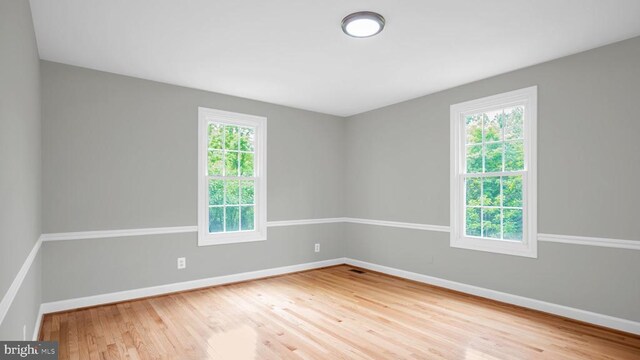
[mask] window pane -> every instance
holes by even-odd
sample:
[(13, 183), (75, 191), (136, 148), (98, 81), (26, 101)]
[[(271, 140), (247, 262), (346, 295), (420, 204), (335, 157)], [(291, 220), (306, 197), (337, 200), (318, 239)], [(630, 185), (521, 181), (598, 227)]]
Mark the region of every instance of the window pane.
[(223, 125), (219, 124), (209, 124), (208, 133), (208, 149), (222, 149), (223, 129)]
[(208, 176), (221, 176), (223, 173), (223, 152), (220, 150), (212, 150), (208, 152)]
[(502, 135), (503, 113), (501, 109), (501, 111), (487, 112), (484, 117), (484, 142), (497, 141), (502, 141)]
[(518, 140), (505, 143), (505, 171), (511, 171), (524, 170), (524, 145), (522, 140)]
[(524, 108), (521, 106), (510, 108), (511, 109), (505, 109), (505, 140), (518, 139), (523, 139), (523, 126)]
[(501, 232), (501, 224), (500, 219), (501, 209), (493, 209), (483, 208), (483, 237), (490, 238), (500, 238)]
[(241, 207), (241, 216), (242, 230), (253, 230), (254, 228), (254, 207), (252, 206), (245, 206)]
[(240, 153), (240, 160), (241, 160), (240, 164), (241, 168), (240, 173), (241, 171), (241, 176), (253, 176), (254, 174), (254, 154), (252, 153)]
[(235, 151), (227, 151), (225, 155), (225, 175), (228, 176), (238, 176), (238, 160), (239, 153)]
[(500, 197), (500, 177), (484, 177), (483, 180), (483, 187), (482, 206), (501, 206)]
[(223, 211), (223, 207), (209, 207), (209, 233), (223, 232), (223, 218), (224, 214)]
[(504, 230), (504, 239), (513, 240), (522, 240), (523, 228), (523, 211), (519, 209), (504, 209), (504, 218), (503, 222)]
[(503, 143), (492, 143), (488, 144), (485, 144), (485, 172), (498, 172), (502, 171)]
[(235, 180), (231, 181), (225, 181), (226, 185), (225, 192), (225, 204), (229, 205), (227, 204), (235, 205), (239, 204), (239, 181)]
[(466, 205), (472, 205), (477, 206), (481, 205), (481, 178), (466, 178)]
[(209, 180), (209, 205), (223, 205), (224, 195), (224, 180)]
[(236, 126), (231, 126), (227, 125), (226, 127), (225, 125), (225, 148), (228, 150), (238, 150), (239, 148), (239, 136), (238, 127)]
[(254, 181), (241, 181), (241, 203), (244, 204), (254, 204)]
[(511, 176), (509, 177), (503, 177), (503, 206), (508, 207), (523, 207), (522, 196), (523, 196), (522, 189), (522, 176)]
[(240, 138), (240, 150), (245, 151), (254, 151), (254, 129), (252, 128), (239, 128)]
[(239, 231), (239, 213), (240, 207), (238, 206), (232, 206), (228, 207), (224, 207), (225, 211), (226, 229), (227, 232), (232, 231)]
[(466, 169), (467, 173), (482, 173), (482, 145), (472, 145), (466, 147)]
[(465, 119), (466, 127), (465, 125), (466, 131), (466, 144), (482, 144), (482, 122), (483, 114), (476, 114), (474, 115), (466, 116)]
[(466, 236), (481, 236), (481, 208), (472, 208), (466, 207)]

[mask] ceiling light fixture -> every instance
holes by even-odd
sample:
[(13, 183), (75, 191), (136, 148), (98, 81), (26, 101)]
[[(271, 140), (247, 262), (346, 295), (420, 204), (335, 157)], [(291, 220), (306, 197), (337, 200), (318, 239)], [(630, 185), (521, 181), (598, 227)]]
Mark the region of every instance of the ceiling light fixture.
[(345, 17), (342, 21), (342, 29), (344, 33), (350, 36), (360, 38), (364, 38), (376, 35), (382, 31), (385, 25), (385, 19), (378, 13), (367, 11), (362, 11), (360, 12), (353, 13)]

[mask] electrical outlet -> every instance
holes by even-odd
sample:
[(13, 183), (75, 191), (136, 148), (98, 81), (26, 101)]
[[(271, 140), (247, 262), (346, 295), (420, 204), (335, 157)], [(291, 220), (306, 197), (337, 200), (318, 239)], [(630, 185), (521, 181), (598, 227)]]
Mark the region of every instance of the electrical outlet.
[(26, 335), (27, 330), (26, 329), (26, 325), (23, 325), (23, 341), (26, 341), (27, 340)]
[(317, 243), (315, 245), (314, 251), (315, 249), (315, 252), (320, 252), (320, 245), (321, 244)]
[(186, 258), (184, 257), (179, 257), (181, 258), (177, 258), (177, 269), (185, 269), (186, 267)]

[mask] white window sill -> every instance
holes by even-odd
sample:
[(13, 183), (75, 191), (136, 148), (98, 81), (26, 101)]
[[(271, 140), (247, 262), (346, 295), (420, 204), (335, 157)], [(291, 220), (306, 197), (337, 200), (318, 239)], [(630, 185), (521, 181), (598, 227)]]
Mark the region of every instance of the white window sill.
[(524, 241), (512, 241), (508, 240), (464, 237), (455, 239), (451, 240), (450, 246), (456, 248), (481, 251), (503, 254), (513, 255), (533, 258), (537, 258), (537, 248), (536, 244), (531, 244)]
[(239, 232), (237, 233), (211, 234), (199, 234), (198, 239), (198, 246), (202, 246), (219, 245), (240, 243), (251, 242), (263, 241), (267, 240), (266, 235), (258, 232)]

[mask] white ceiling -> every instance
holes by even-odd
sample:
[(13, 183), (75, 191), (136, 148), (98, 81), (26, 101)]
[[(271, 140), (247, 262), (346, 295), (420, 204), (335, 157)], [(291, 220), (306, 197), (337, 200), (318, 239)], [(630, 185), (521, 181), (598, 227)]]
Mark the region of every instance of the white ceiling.
[[(617, 41), (640, 35), (640, 0), (634, 0), (363, 0), (218, 0), (30, 0), (40, 55), (43, 59), (105, 71), (338, 115), (347, 116)], [(341, 32), (340, 22), (345, 15), (358, 10), (377, 11), (387, 19), (386, 29), (377, 36), (365, 39), (351, 38)]]

